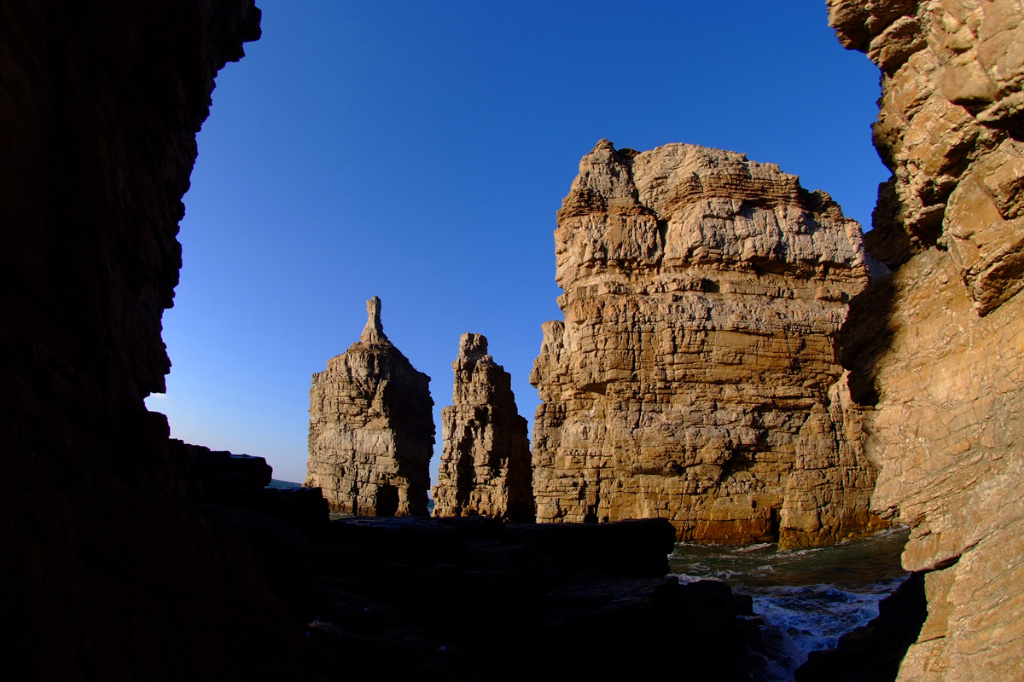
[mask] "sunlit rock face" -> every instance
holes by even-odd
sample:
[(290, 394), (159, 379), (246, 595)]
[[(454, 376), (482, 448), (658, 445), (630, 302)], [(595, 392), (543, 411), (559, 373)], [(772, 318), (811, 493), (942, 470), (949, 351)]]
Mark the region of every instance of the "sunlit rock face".
[(453, 364), (454, 379), (453, 404), (442, 409), (443, 454), (440, 462), (438, 484), (433, 488), (434, 516), (486, 516), (522, 522), (534, 519), (531, 470), (531, 458), (526, 420), (518, 414), (509, 374), (487, 352), (487, 339), (483, 335), (467, 333), (461, 337), (458, 357)]
[(368, 321), (359, 341), (351, 345), (346, 352), (329, 360), (326, 371), (313, 374), (310, 395), (309, 456), (305, 487), (320, 487), (333, 511), (366, 516), (426, 515), (429, 483), (429, 462), (434, 441), (434, 429), (428, 376), (417, 371), (384, 334), (380, 314), (380, 299), (376, 297), (367, 302)]
[(933, 571), (926, 577), (929, 619), (901, 667), (900, 680), (1024, 679), (1024, 398), (1020, 387), (1024, 384), (1024, 248), (1024, 5), (1018, 0), (872, 1), (830, 1), (830, 20), (844, 46), (864, 51), (883, 70), (881, 108), (873, 139), (894, 176), (882, 187), (867, 248), (894, 268), (894, 274), (855, 302), (851, 322), (856, 332), (848, 347), (855, 398), (874, 407), (865, 413), (870, 433), (866, 454), (881, 466), (873, 507), (914, 528), (902, 560), (908, 569)]
[(636, 517), (662, 517), (672, 521), (681, 540), (734, 543), (779, 539), (784, 548), (830, 543), (869, 527), (868, 501), (876, 475), (863, 454), (863, 435), (837, 352), (836, 338), (848, 314), (848, 300), (866, 287), (869, 277), (859, 227), (823, 191), (808, 192), (775, 165), (750, 162), (742, 154), (675, 143), (643, 153), (617, 149), (603, 139), (580, 163), (580, 172), (559, 212), (556, 234), (557, 281), (565, 292), (558, 300), (566, 320), (544, 324), (544, 340), (531, 377), (544, 403), (537, 410), (533, 441), (534, 484), (538, 521), (605, 521)]

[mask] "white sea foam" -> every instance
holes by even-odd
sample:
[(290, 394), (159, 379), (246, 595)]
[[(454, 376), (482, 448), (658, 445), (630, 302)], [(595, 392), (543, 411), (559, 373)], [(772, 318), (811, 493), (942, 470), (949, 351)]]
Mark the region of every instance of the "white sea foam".
[(835, 647), (841, 635), (869, 622), (878, 614), (878, 603), (901, 583), (906, 574), (899, 565), (899, 556), (908, 534), (905, 529), (897, 529), (832, 546), (777, 552), (775, 546), (763, 543), (739, 547), (678, 544), (670, 559), (672, 569), (683, 583), (706, 579), (720, 580), (729, 584), (736, 592), (752, 596), (754, 610), (763, 622), (762, 635), (769, 656), (763, 682), (782, 682), (793, 680), (795, 671), (812, 651)]
[(772, 543), (760, 543), (756, 544), (748, 545), (737, 547), (733, 551), (739, 553), (746, 553), (772, 547)]
[(896, 578), (891, 580), (872, 584), (858, 590), (842, 589), (828, 584), (794, 587), (771, 587), (742, 590), (753, 596), (754, 610), (762, 619), (766, 625), (763, 634), (774, 650), (770, 678), (774, 680), (792, 680), (796, 669), (806, 660), (810, 652), (835, 647), (841, 635), (865, 624), (878, 615), (878, 603), (896, 588), (903, 578)]

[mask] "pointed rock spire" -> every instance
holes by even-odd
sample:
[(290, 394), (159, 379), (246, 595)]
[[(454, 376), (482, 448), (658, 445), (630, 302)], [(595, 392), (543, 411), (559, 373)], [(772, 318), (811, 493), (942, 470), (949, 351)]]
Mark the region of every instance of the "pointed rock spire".
[(381, 299), (374, 295), (366, 304), (368, 319), (360, 338), (361, 342), (367, 344), (385, 344), (390, 343), (387, 337), (384, 333), (381, 318)]
[(381, 300), (374, 296), (367, 304), (368, 320), (359, 342), (353, 343), (346, 352), (327, 361), (327, 370), (313, 374), (310, 393), (309, 456), (305, 487), (320, 487), (332, 510), (357, 515), (382, 516), (426, 515), (430, 481), (429, 462), (433, 452), (434, 428), (428, 376), (416, 370), (409, 361), (384, 335), (380, 318)]

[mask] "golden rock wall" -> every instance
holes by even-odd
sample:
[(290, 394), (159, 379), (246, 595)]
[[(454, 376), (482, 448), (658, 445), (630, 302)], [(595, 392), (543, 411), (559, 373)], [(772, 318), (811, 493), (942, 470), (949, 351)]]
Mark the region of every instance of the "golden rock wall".
[(880, 467), (873, 509), (913, 527), (903, 558), (905, 568), (925, 571), (929, 616), (916, 644), (911, 647), (901, 667), (899, 680), (1024, 680), (1024, 352), (1024, 302), (1018, 294), (1024, 283), (1024, 155), (1024, 5), (1018, 0), (943, 0), (931, 2), (851, 2), (830, 1), (830, 20), (844, 46), (864, 51), (882, 70), (881, 110), (874, 131), (875, 143), (894, 175), (881, 189), (872, 232), (865, 237), (870, 251), (894, 268), (891, 278), (873, 285), (853, 307), (854, 337), (846, 350), (857, 398), (865, 404), (866, 455)]
[(544, 324), (544, 340), (531, 377), (541, 396), (534, 429), (534, 483), (538, 520), (575, 522), (658, 516), (672, 521), (681, 540), (734, 543), (779, 539), (784, 547), (825, 544), (870, 527), (868, 502), (875, 470), (863, 456), (859, 413), (852, 404), (835, 342), (848, 314), (848, 301), (866, 287), (869, 277), (859, 227), (824, 192), (808, 192), (775, 165), (752, 162), (735, 153), (675, 143), (644, 153), (617, 149), (603, 139), (580, 163), (580, 172), (559, 212), (556, 234), (557, 279), (565, 293), (558, 299), (566, 320)]

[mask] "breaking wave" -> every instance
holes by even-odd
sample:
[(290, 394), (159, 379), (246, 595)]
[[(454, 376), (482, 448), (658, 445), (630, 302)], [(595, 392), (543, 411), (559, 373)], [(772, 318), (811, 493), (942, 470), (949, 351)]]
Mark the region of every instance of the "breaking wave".
[(905, 529), (893, 529), (862, 539), (847, 541), (828, 547), (778, 552), (776, 545), (765, 543), (737, 547), (698, 545), (679, 543), (669, 558), (672, 571), (682, 583), (713, 578), (728, 583), (735, 592), (752, 596), (754, 611), (762, 620), (761, 633), (769, 653), (766, 663), (764, 682), (789, 681), (811, 651), (836, 647), (840, 636), (868, 622), (878, 615), (878, 603), (892, 592), (906, 577), (899, 560), (909, 532)]

